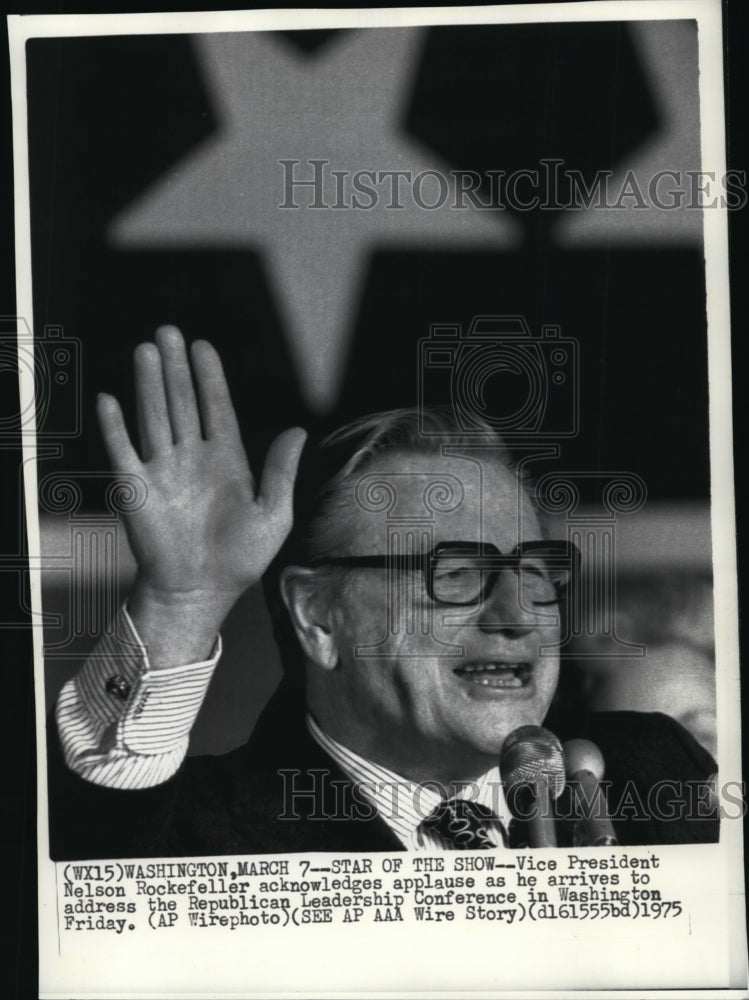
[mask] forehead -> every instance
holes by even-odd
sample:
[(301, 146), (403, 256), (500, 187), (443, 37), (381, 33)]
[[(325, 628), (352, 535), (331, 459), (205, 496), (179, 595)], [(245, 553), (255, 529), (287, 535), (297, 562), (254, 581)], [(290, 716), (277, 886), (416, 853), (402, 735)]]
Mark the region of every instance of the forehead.
[(491, 542), (502, 551), (509, 551), (521, 540), (533, 540), (542, 537), (538, 521), (529, 498), (515, 474), (490, 455), (418, 453), (394, 451), (374, 458), (352, 476), (342, 496), (340, 543), (351, 553), (382, 551), (393, 533), (412, 532), (433, 542), (466, 540)]

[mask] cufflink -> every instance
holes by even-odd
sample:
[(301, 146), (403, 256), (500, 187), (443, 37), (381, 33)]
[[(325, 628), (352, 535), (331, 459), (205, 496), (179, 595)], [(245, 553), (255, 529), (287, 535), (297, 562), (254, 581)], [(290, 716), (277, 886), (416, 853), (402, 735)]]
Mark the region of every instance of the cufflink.
[(118, 674), (110, 677), (106, 682), (105, 689), (107, 693), (123, 701), (127, 700), (131, 691), (131, 685), (123, 676)]

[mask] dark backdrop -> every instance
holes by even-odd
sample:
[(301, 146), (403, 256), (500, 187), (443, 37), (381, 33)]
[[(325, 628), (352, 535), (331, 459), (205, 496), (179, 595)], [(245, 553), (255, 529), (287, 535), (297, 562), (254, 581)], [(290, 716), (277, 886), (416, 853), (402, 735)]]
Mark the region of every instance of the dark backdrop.
[[(104, 231), (115, 214), (218, 127), (186, 36), (33, 40), (28, 48), (33, 262), (36, 330), (51, 322), (82, 341), (83, 422), (90, 432), (66, 443), (61, 467), (76, 470), (107, 467), (92, 417), (96, 390), (107, 390), (130, 402), (132, 348), (164, 321), (180, 324), (188, 337), (208, 336), (222, 352), (250, 452), (257, 461), (271, 431), (295, 422), (314, 429), (320, 421), (306, 409), (286, 351), (283, 330), (257, 253), (226, 249), (137, 250), (113, 248)], [(500, 253), (373, 248), (357, 313), (343, 392), (325, 422), (335, 425), (363, 412), (416, 403), (417, 345), (433, 321), (467, 323), (477, 314), (523, 314), (536, 334), (543, 323), (555, 323), (580, 342), (580, 434), (565, 443), (558, 468), (629, 470), (644, 478), (651, 499), (703, 499), (709, 495), (704, 269), (701, 248), (677, 243), (654, 244), (645, 237), (634, 248), (606, 242), (568, 249), (549, 238), (559, 211), (511, 211), (526, 233), (522, 247)], [(402, 128), (458, 170), (534, 168), (543, 157), (558, 157), (590, 181), (596, 170), (616, 169), (664, 128), (625, 23), (431, 28)], [(332, 41), (332, 32), (287, 33), (285, 41), (314, 61)], [(63, 419), (64, 398), (52, 402), (48, 423)]]

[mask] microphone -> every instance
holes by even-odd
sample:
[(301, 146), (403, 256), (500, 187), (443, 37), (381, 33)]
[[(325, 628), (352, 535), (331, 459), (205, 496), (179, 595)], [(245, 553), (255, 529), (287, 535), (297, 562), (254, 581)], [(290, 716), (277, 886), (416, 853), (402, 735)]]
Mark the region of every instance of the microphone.
[(603, 778), (605, 771), (604, 759), (598, 747), (590, 741), (583, 739), (573, 739), (564, 744), (564, 757), (573, 810), (577, 819), (573, 829), (573, 847), (594, 846), (617, 846), (618, 842), (608, 812), (605, 794), (599, 783)]
[(500, 756), (500, 771), (511, 810), (516, 817), (527, 822), (530, 847), (556, 847), (557, 843), (552, 804), (561, 794), (565, 785), (565, 771), (561, 744), (554, 734), (540, 726), (528, 725), (516, 729), (505, 739)]

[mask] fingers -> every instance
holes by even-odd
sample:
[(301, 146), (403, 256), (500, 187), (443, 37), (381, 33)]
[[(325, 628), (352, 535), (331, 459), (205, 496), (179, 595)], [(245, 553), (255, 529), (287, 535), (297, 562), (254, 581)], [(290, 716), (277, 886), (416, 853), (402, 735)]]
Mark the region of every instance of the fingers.
[(279, 435), (270, 447), (266, 459), (258, 498), (267, 508), (278, 512), (290, 519), (292, 515), (293, 488), (299, 461), (306, 438), (306, 432), (300, 428), (292, 428)]
[(119, 403), (114, 397), (101, 393), (97, 399), (96, 410), (101, 431), (107, 453), (114, 472), (129, 472), (139, 469), (141, 463), (129, 437)]
[(175, 443), (201, 438), (200, 422), (190, 368), (183, 336), (177, 328), (172, 326), (163, 326), (156, 331), (155, 339), (160, 353), (167, 407), (172, 435)]
[[(140, 344), (135, 353), (136, 397), (143, 462), (176, 444), (198, 440), (220, 440), (240, 449), (242, 461), (246, 464), (238, 423), (220, 359), (215, 349), (207, 341), (196, 341), (191, 348), (192, 372), (182, 333), (175, 327), (163, 326), (156, 331), (156, 344)], [(270, 510), (282, 506), (290, 512), (294, 480), (306, 433), (299, 427), (280, 434), (269, 450), (259, 497)], [(124, 449), (122, 433), (137, 462), (117, 405), (120, 426), (112, 430), (118, 448)], [(195, 387), (200, 405), (198, 410)]]
[(220, 438), (238, 443), (242, 442), (234, 409), (219, 356), (215, 349), (207, 341), (195, 341), (190, 348), (197, 389), (204, 435), (206, 439)]
[(142, 458), (146, 462), (159, 452), (172, 445), (173, 439), (167, 404), (161, 355), (159, 350), (153, 343), (144, 343), (137, 347), (134, 356), (136, 407)]

